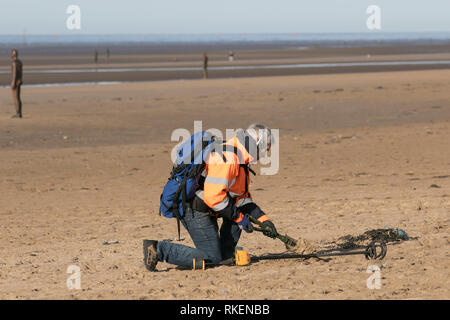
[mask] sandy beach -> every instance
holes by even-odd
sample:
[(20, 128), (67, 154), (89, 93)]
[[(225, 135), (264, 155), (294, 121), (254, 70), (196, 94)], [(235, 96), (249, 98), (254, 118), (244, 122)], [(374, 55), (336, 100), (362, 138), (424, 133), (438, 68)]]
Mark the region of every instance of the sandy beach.
[[(24, 119), (9, 119), (14, 110), (9, 88), (0, 88), (0, 299), (449, 299), (449, 291), (450, 135), (450, 70), (426, 70), (422, 71), (376, 72), (319, 75), (289, 75), (253, 78), (141, 82), (120, 84), (58, 87), (23, 87)], [(203, 129), (245, 127), (254, 120), (280, 130), (280, 166), (277, 175), (252, 177), (252, 196), (274, 222), (280, 232), (324, 244), (345, 235), (357, 235), (369, 230), (388, 226), (401, 228), (417, 239), (390, 246), (383, 261), (366, 261), (363, 256), (334, 257), (328, 261), (306, 260), (262, 261), (243, 267), (224, 266), (201, 271), (181, 270), (165, 263), (158, 263), (158, 273), (149, 273), (142, 264), (142, 239), (172, 239), (176, 237), (176, 221), (158, 216), (159, 196), (171, 169), (170, 153), (176, 142), (169, 141), (173, 129), (185, 128), (193, 132), (193, 120), (203, 120)], [(252, 255), (285, 252), (282, 242), (254, 233), (242, 235), (240, 245)], [(381, 289), (367, 289), (367, 268), (375, 263), (381, 270)], [(66, 283), (70, 264), (81, 268), (81, 290), (68, 290)], [(182, 230), (183, 244), (193, 245), (186, 231)]]

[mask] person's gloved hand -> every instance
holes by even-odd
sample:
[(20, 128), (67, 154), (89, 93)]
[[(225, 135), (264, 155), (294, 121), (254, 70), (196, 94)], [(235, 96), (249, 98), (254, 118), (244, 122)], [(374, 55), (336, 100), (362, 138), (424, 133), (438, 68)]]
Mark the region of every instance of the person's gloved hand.
[(275, 239), (278, 233), (276, 229), (274, 224), (269, 220), (267, 220), (262, 223), (263, 231), (264, 229), (263, 234), (267, 236)]
[(239, 227), (240, 228), (246, 232), (249, 233), (253, 232), (253, 228), (251, 223), (247, 217), (241, 213), (240, 212), (239, 218), (235, 220)]

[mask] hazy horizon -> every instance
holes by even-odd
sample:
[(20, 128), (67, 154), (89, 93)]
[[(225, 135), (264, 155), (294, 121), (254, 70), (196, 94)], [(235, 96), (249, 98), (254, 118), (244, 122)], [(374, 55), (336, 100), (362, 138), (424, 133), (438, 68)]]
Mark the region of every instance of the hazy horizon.
[[(308, 35), (319, 34), (323, 35), (328, 34), (334, 35), (355, 34), (369, 34), (373, 35), (394, 34), (446, 34), (450, 34), (450, 30), (433, 30), (425, 31), (421, 30), (401, 31), (382, 31), (374, 32), (369, 30), (367, 31), (352, 32), (338, 31), (308, 32), (251, 32), (177, 32), (165, 32), (156, 33), (151, 32), (143, 33), (136, 32), (112, 33), (60, 33), (62, 34), (54, 33), (33, 33), (26, 31), (26, 35), (31, 36), (78, 36), (123, 36), (130, 35), (134, 36), (151, 35), (165, 35), (169, 36), (186, 35), (259, 35)], [(24, 32), (20, 33), (0, 33), (0, 36), (23, 36)]]
[(190, 43), (217, 43), (281, 43), (304, 46), (317, 45), (339, 45), (339, 43), (346, 45), (364, 43), (368, 45), (377, 45), (388, 42), (403, 42), (426, 43), (446, 43), (450, 42), (450, 32), (386, 32), (370, 33), (366, 32), (352, 33), (337, 32), (331, 33), (324, 33), (247, 33), (243, 34), (235, 33), (215, 33), (193, 34), (188, 33), (180, 34), (93, 34), (34, 35), (32, 34), (20, 35), (0, 35), (0, 47), (9, 44), (19, 45), (60, 44), (108, 43), (112, 44), (131, 43), (163, 44)]

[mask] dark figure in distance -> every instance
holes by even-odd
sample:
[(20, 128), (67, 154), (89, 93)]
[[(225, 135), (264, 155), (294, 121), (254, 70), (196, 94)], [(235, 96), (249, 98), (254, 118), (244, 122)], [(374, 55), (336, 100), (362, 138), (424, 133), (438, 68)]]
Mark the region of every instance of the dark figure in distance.
[(234, 61), (234, 55), (233, 51), (229, 51), (229, 55), (228, 58), (230, 62)]
[(203, 54), (203, 78), (206, 79), (208, 78), (208, 74), (207, 70), (208, 66), (208, 57), (205, 51)]
[(13, 118), (22, 118), (22, 103), (20, 95), (21, 95), (21, 85), (23, 84), (22, 77), (23, 70), (23, 66), (22, 62), (18, 58), (19, 55), (17, 50), (13, 49), (11, 52), (11, 56), (12, 62), (11, 71), (12, 77), (11, 86), (16, 112)]
[(98, 62), (98, 52), (95, 48), (94, 53), (94, 61), (96, 65)]

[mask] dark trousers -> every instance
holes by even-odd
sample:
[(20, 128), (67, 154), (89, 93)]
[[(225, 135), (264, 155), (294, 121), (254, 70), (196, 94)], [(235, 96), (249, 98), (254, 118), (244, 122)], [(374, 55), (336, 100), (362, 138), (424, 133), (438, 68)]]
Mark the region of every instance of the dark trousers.
[(12, 89), (13, 98), (15, 106), (16, 114), (18, 115), (22, 115), (22, 103), (20, 95), (21, 95), (21, 85), (17, 85), (15, 89)]
[(193, 214), (186, 214), (181, 221), (187, 231), (195, 244), (195, 248), (190, 247), (180, 244), (164, 241), (159, 241), (157, 247), (158, 257), (160, 261), (164, 261), (171, 264), (187, 267), (192, 267), (194, 257), (197, 261), (202, 258), (207, 262), (212, 262), (216, 263), (234, 256), (235, 248), (239, 240), (241, 234), (241, 230), (236, 223), (224, 218), (219, 232), (217, 218), (211, 216), (207, 213), (193, 210)]

